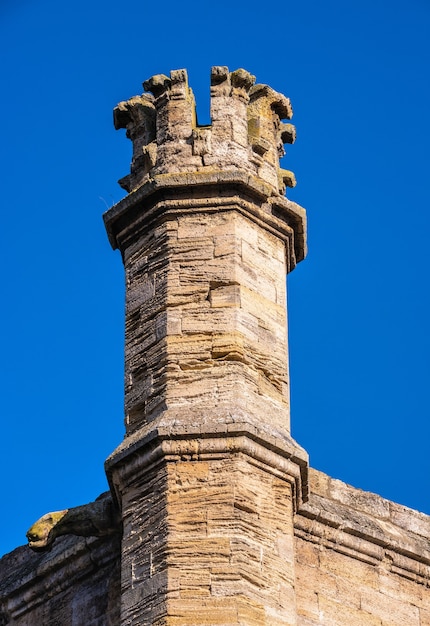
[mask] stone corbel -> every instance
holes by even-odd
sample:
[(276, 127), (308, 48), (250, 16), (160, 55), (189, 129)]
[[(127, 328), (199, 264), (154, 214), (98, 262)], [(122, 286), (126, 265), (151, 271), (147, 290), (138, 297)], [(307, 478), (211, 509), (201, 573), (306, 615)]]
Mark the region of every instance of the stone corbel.
[(153, 94), (155, 98), (158, 98), (169, 90), (171, 86), (171, 79), (163, 74), (159, 74), (151, 77), (143, 83), (143, 87), (145, 91)]
[(136, 136), (144, 134), (146, 135), (145, 139), (147, 143), (155, 139), (155, 109), (152, 96), (144, 94), (140, 96), (135, 96), (126, 101), (120, 102), (114, 110), (114, 125), (116, 130), (123, 128), (126, 129), (128, 137), (133, 140)]
[(296, 139), (296, 130), (295, 126), (289, 123), (282, 123), (281, 121), (280, 128), (280, 137), (283, 144), (293, 144)]
[(265, 98), (269, 107), (271, 108), (273, 112), (277, 114), (280, 120), (285, 119), (291, 119), (293, 114), (291, 103), (289, 98), (277, 92), (267, 85), (262, 84), (258, 84), (251, 87), (250, 93), (251, 101), (254, 101), (260, 98)]
[(132, 188), (131, 179), (131, 175), (125, 175), (127, 176), (123, 177), (117, 181), (120, 187), (129, 193), (131, 192)]
[(279, 178), (279, 190), (282, 195), (284, 195), (287, 187), (292, 188), (296, 186), (296, 180), (295, 176), (293, 172), (285, 169), (279, 168), (278, 176)]
[(232, 95), (237, 97), (247, 102), (249, 101), (249, 92), (251, 88), (255, 82), (255, 76), (243, 69), (238, 69), (230, 73), (230, 79), (232, 87)]

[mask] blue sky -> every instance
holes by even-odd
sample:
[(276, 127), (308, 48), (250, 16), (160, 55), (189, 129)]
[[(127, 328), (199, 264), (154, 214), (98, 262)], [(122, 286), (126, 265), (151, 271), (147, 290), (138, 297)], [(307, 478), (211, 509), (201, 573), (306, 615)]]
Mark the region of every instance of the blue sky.
[(88, 502), (107, 488), (102, 463), (123, 438), (123, 279), (120, 255), (110, 249), (100, 215), (125, 194), (115, 181), (128, 173), (132, 147), (122, 131), (113, 130), (112, 109), (120, 101), (142, 92), (141, 82), (154, 74), (186, 66), (197, 99), (199, 120), (208, 123), (209, 75), (211, 64), (245, 68), (292, 100), (298, 141), (289, 150), (283, 166), (295, 171), (299, 185), (288, 196), (309, 210), (309, 256), (289, 277), (290, 355), (293, 435), (310, 453), (311, 465), (347, 482), (430, 514), (429, 396), (430, 308), (429, 288), (430, 44), (430, 6), (427, 0), (308, 1), (265, 4), (245, 1), (208, 3), (92, 0), (57, 3), (51, 0), (2, 0), (0, 7), (1, 90), (1, 165), (2, 179), (1, 279), (0, 472), (2, 480), (0, 555), (25, 542), (25, 530), (43, 513)]

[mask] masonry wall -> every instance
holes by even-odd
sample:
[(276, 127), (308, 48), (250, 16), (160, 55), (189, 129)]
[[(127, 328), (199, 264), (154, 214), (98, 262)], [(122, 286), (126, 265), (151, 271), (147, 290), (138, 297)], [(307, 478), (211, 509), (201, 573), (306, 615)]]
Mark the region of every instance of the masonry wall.
[(118, 536), (98, 538), (81, 538), (69, 536), (57, 539), (51, 552), (35, 553), (26, 546), (22, 546), (0, 559), (0, 626), (116, 626), (119, 622), (120, 590), (120, 540)]
[(430, 626), (430, 517), (384, 499), (374, 494), (361, 491), (314, 470), (310, 470), (311, 494), (309, 501), (295, 517), (296, 550), (296, 587), (298, 626)]
[[(285, 189), (295, 184), (294, 173), (279, 167), (285, 145), (294, 141), (290, 101), (241, 68), (233, 72), (218, 65), (211, 70), (211, 125), (197, 125), (194, 100), (185, 69), (153, 76), (143, 84), (146, 93), (119, 104), (114, 111), (115, 128), (124, 128), (134, 145), (130, 173), (119, 182), (129, 194), (105, 213), (104, 219), (111, 245), (120, 249), (126, 272), (126, 305), (125, 380), (126, 436), (104, 465), (112, 492), (111, 508), (87, 506), (45, 516), (28, 533), (32, 547), (39, 548), (66, 532), (84, 535), (117, 533), (101, 539), (59, 539), (51, 552), (34, 554), (23, 547), (0, 560), (0, 626), (430, 626), (430, 518), (308, 469), (308, 456), (290, 436), (285, 277), (306, 255), (306, 210), (284, 197)], [(122, 522), (121, 548), (118, 522)]]
[[(360, 491), (311, 468), (310, 473), (310, 498), (295, 516), (295, 583), (297, 626), (430, 626), (430, 517), (384, 499), (374, 494)], [(58, 539), (52, 551), (47, 553), (33, 553), (25, 545), (0, 559), (0, 626), (117, 626), (119, 622), (120, 588), (119, 538), (114, 536), (96, 539), (69, 537)], [(183, 584), (201, 588), (203, 605), (206, 591), (220, 587), (220, 563), (209, 561), (205, 580), (194, 580), (178, 561), (175, 572)], [(185, 511), (178, 513), (178, 528), (192, 537), (193, 522)], [(266, 507), (262, 513), (269, 537), (272, 517)], [(257, 574), (252, 576), (256, 594), (263, 593), (264, 579), (260, 592)], [(203, 501), (194, 515), (200, 519), (205, 505)], [(187, 534), (183, 549), (193, 549)], [(259, 624), (269, 624), (260, 614)], [(219, 510), (219, 519), (223, 519), (224, 510)], [(224, 559), (224, 553), (219, 553), (218, 561)], [(221, 593), (220, 600), (221, 606), (225, 599)], [(211, 624), (209, 611), (206, 623)], [(217, 511), (211, 509), (215, 520)], [(255, 567), (251, 558), (250, 568)]]
[(124, 253), (126, 276), (125, 406), (127, 432), (131, 433), (151, 422), (163, 411), (170, 410), (174, 424), (200, 423), (207, 430), (209, 421), (219, 424), (234, 420), (229, 415), (243, 415), (242, 420), (264, 423), (259, 416), (271, 413), (270, 427), (282, 432), (289, 427), (289, 402), (285, 268), (285, 243), (241, 213), (243, 203), (236, 197), (225, 202), (226, 207), (219, 207), (221, 190), (216, 188), (209, 200), (205, 198), (208, 211), (195, 214), (191, 200), (178, 211), (176, 201), (169, 217), (128, 246)]

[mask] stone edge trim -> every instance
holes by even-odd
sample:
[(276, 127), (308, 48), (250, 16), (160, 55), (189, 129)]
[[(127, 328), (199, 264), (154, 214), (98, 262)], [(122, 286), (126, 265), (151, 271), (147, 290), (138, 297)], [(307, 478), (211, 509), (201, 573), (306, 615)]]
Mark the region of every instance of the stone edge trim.
[[(235, 188), (251, 196), (256, 200), (258, 205), (267, 202), (270, 212), (262, 212), (257, 216), (256, 210), (250, 211), (250, 202), (246, 207), (251, 217), (259, 217), (259, 224), (268, 227), (271, 232), (279, 230), (289, 231), (293, 234), (294, 248), (294, 264), (304, 259), (307, 253), (306, 234), (306, 211), (299, 205), (282, 196), (274, 196), (269, 186), (263, 181), (244, 172), (238, 171), (224, 171), (220, 170), (209, 173), (203, 172), (191, 173), (159, 174), (129, 194), (110, 209), (104, 213), (103, 217), (109, 240), (113, 249), (118, 248), (118, 236), (121, 231), (124, 216), (139, 207), (137, 218), (144, 218), (149, 217), (147, 207), (143, 212), (142, 207), (143, 202), (148, 203), (148, 208), (153, 207), (159, 200), (163, 200), (169, 189), (174, 189), (176, 194), (182, 189), (189, 189), (200, 190), (221, 185), (223, 186), (223, 193), (219, 201), (220, 206), (228, 201), (231, 205), (232, 197), (225, 194), (227, 186), (233, 188), (233, 197)], [(200, 199), (192, 198), (181, 200), (176, 198), (176, 207), (180, 204), (182, 211), (188, 204), (191, 210), (195, 201), (197, 209), (207, 209)], [(216, 198), (210, 198), (210, 202), (214, 202)]]
[(376, 494), (363, 491), (331, 478), (316, 470), (310, 468), (310, 493), (308, 501), (299, 508), (295, 516), (294, 526), (297, 537), (375, 566), (380, 566), (393, 573), (430, 587), (430, 517), (384, 499)]
[(146, 433), (142, 433), (142, 429), (123, 441), (107, 460), (105, 464), (106, 473), (114, 498), (119, 502), (117, 495), (121, 488), (120, 484), (143, 471), (147, 471), (164, 462), (193, 461), (204, 461), (223, 458), (238, 453), (244, 454), (250, 462), (280, 478), (288, 481), (292, 484), (294, 510), (298, 510), (301, 505), (308, 497), (308, 454), (292, 440), (282, 439), (260, 433), (248, 425), (235, 424), (227, 424), (222, 430), (202, 433), (196, 428), (195, 434), (188, 431), (172, 433), (170, 428), (161, 426)]

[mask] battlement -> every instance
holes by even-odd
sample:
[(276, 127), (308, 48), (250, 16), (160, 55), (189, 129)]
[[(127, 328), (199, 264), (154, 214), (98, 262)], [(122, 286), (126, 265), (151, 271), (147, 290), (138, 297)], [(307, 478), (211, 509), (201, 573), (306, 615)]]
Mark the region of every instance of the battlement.
[(210, 106), (211, 124), (200, 126), (197, 121), (194, 96), (189, 84), (186, 69), (172, 70), (169, 77), (163, 74), (153, 76), (142, 84), (146, 93), (120, 103), (114, 110), (115, 129), (125, 128), (133, 144), (133, 154), (130, 174), (120, 180), (119, 184), (128, 192), (133, 191), (157, 175), (177, 173), (243, 170), (269, 184), (274, 194), (284, 195), (287, 187), (295, 187), (295, 178), (292, 172), (280, 168), (278, 159), (284, 155), (284, 145), (295, 141), (295, 129), (293, 125), (282, 121), (292, 119), (292, 109), (290, 100), (266, 85), (255, 84), (255, 76), (243, 69), (230, 72), (226, 66), (214, 66), (211, 71)]

